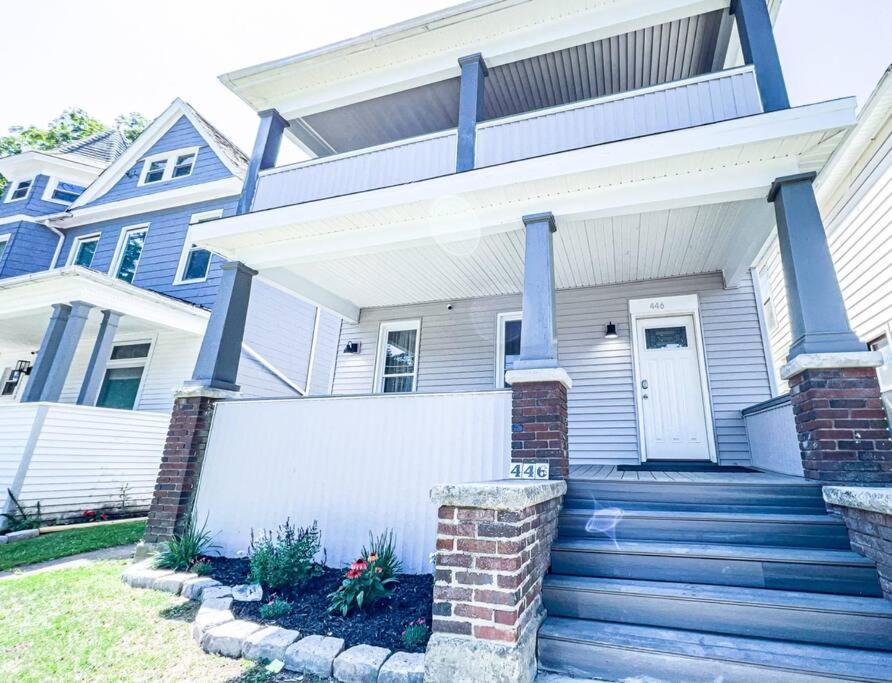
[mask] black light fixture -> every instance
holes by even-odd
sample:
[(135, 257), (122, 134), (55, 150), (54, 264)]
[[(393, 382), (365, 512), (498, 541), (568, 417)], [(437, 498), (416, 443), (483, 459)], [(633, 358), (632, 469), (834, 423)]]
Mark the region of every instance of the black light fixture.
[(360, 347), (360, 342), (348, 341), (343, 349), (343, 353), (348, 354), (355, 354), (359, 353)]
[(606, 327), (606, 332), (604, 337), (612, 339), (618, 337), (617, 329), (615, 323), (609, 322)]

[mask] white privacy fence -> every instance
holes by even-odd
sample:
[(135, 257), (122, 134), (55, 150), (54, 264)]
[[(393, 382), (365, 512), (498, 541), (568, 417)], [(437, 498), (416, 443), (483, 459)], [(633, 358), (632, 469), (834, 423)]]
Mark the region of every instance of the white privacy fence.
[(87, 509), (122, 506), (122, 490), (126, 497), (125, 504), (133, 511), (146, 510), (151, 501), (170, 418), (167, 412), (132, 411), (53, 403), (26, 403), (0, 406), (0, 498), (8, 504), (6, 492), (9, 488), (22, 503), (30, 507), (39, 502), (45, 518), (49, 521), (58, 517), (75, 516)]
[(749, 441), (753, 466), (766, 470), (803, 477), (803, 469), (792, 407), (789, 396), (785, 395), (771, 399), (743, 410), (747, 434)]
[(429, 557), (436, 543), (437, 510), (428, 498), (432, 486), (443, 483), (489, 480), (505, 477), (510, 456), (511, 393), (507, 391), (480, 392), (413, 394), (221, 402), (217, 404), (197, 495), (195, 516), (215, 533), (220, 552), (230, 557), (248, 549), (252, 530), (274, 529), (288, 518), (299, 527), (318, 522), (329, 566), (341, 566), (353, 561), (371, 532), (394, 531), (398, 553), (407, 572), (430, 573)]

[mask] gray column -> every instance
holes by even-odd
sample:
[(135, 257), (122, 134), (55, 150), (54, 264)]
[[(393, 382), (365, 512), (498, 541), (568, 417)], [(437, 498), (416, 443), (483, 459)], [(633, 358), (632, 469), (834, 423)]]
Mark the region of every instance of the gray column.
[(755, 66), (757, 82), (763, 105), (763, 109), (767, 112), (789, 108), (790, 105), (766, 0), (732, 0), (731, 10), (735, 17), (745, 63)]
[(222, 267), (222, 276), (216, 299), (200, 349), (190, 385), (237, 391), (239, 387), (236, 382), (249, 302), (252, 278), (258, 273), (239, 262), (227, 262)]
[(817, 353), (866, 351), (866, 347), (851, 329), (829, 249), (824, 228), (812, 186), (816, 173), (804, 173), (778, 178), (772, 185), (767, 199), (775, 206), (780, 251), (786, 284), (792, 340), (788, 361), (803, 353)]
[(275, 165), (278, 154), (283, 133), (290, 124), (274, 109), (259, 112), (260, 121), (252, 153), (245, 176), (244, 182), (237, 209), (237, 214), (243, 214), (250, 211), (257, 185), (259, 172)]
[(76, 301), (70, 304), (71, 309), (62, 334), (60, 338), (40, 396), (40, 400), (54, 402), (59, 400), (87, 320), (93, 305), (84, 302)]
[(524, 216), (525, 233), (524, 282), (522, 302), (522, 327), (520, 357), (513, 364), (513, 370), (558, 367), (553, 244), (552, 234), (556, 229), (553, 216), (550, 212)]
[(488, 71), (481, 54), (477, 53), (458, 59), (461, 69), (459, 110), (458, 117), (456, 171), (461, 172), (475, 168), (476, 128), (478, 121), (482, 119), (484, 112), (484, 89), (485, 81)]
[(110, 355), (113, 343), (122, 314), (111, 310), (103, 310), (101, 323), (88, 366), (77, 401), (81, 405), (94, 405), (98, 396), (104, 378), (107, 362)]
[(39, 401), (44, 388), (47, 376), (51, 367), (71, 310), (71, 306), (64, 304), (53, 304), (53, 311), (22, 395), (22, 402), (32, 402)]

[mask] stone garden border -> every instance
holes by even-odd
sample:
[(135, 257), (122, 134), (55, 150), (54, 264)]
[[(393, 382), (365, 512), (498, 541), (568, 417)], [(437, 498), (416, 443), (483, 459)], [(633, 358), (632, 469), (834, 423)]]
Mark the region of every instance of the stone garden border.
[(262, 594), (255, 585), (226, 586), (209, 577), (152, 568), (151, 559), (128, 566), (122, 574), (123, 582), (135, 588), (150, 588), (202, 602), (190, 629), (193, 638), (205, 652), (234, 658), (243, 657), (250, 660), (281, 660), (288, 671), (332, 678), (343, 683), (422, 683), (424, 675), (424, 653), (392, 652), (388, 649), (367, 645), (358, 645), (345, 650), (344, 639), (319, 635), (303, 635), (297, 631), (235, 618), (230, 609), (235, 595), (246, 601), (260, 601)]

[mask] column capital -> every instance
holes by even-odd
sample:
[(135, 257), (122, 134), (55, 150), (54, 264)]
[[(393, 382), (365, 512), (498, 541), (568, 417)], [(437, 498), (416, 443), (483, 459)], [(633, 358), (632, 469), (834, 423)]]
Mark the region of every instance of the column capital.
[(550, 230), (552, 233), (556, 232), (555, 218), (552, 212), (541, 212), (537, 213), (523, 215), (522, 220), (525, 226), (541, 223), (548, 223)]
[(273, 108), (262, 110), (257, 112), (260, 119), (271, 119), (277, 124), (283, 127), (283, 129), (290, 127), (290, 122), (286, 119), (274, 108)]
[(481, 53), (475, 53), (460, 57), (458, 60), (459, 67), (463, 67), (467, 65), (478, 65), (482, 70), (482, 74), (484, 77), (488, 76), (488, 68)]
[(109, 319), (120, 320), (120, 318), (124, 316), (124, 313), (111, 309), (100, 309), (103, 316)]
[(221, 270), (227, 271), (231, 270), (235, 270), (240, 273), (248, 275), (252, 277), (258, 275), (258, 271), (251, 268), (242, 262), (238, 261), (227, 261), (221, 265)]
[(767, 196), (767, 202), (773, 203), (779, 190), (785, 185), (801, 182), (805, 182), (812, 183), (817, 176), (817, 172), (805, 172), (803, 173), (793, 174), (776, 178), (772, 183)]

